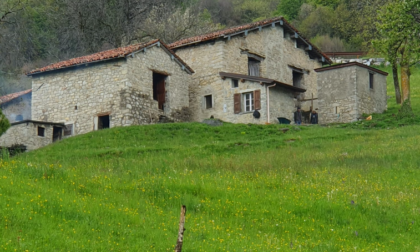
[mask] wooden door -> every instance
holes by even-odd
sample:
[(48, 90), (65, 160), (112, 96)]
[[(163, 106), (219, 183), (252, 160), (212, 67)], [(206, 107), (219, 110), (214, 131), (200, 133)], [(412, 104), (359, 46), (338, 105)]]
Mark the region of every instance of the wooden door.
[(165, 79), (163, 78), (157, 83), (156, 92), (157, 90), (157, 94), (158, 108), (163, 110), (164, 108), (165, 100), (166, 96), (165, 85)]

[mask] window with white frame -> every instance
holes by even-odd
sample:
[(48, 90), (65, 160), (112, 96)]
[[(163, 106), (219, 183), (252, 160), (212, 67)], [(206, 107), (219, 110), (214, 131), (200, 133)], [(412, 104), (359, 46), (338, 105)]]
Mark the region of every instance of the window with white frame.
[(249, 92), (251, 93), (244, 93), (242, 94), (243, 98), (243, 106), (244, 104), (243, 111), (246, 112), (252, 112), (254, 109), (254, 101), (253, 92)]

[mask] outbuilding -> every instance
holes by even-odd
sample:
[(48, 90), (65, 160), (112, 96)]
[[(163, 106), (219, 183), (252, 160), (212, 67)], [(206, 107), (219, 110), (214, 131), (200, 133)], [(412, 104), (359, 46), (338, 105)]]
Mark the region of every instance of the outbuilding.
[(356, 121), (362, 118), (363, 114), (382, 113), (387, 109), (387, 77), (388, 73), (356, 62), (343, 64), (314, 69), (317, 74), (318, 97), (319, 119), (319, 124), (338, 123), (347, 123)]

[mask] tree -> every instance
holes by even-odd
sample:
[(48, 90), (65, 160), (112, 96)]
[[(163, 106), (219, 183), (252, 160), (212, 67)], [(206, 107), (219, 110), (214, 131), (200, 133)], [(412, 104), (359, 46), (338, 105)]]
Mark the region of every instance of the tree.
[(10, 123), (8, 119), (6, 117), (2, 112), (0, 109), (0, 136), (6, 132), (10, 127)]
[[(411, 111), (410, 96), (410, 67), (420, 60), (420, 40), (419, 36), (420, 32), (420, 14), (419, 10), (420, 4), (420, 0), (414, 0), (398, 1), (396, 0), (385, 6), (380, 13), (379, 18), (378, 27), (381, 37), (382, 38), (375, 41), (376, 47), (381, 51), (386, 53), (387, 57), (393, 65), (394, 74), (396, 73), (397, 65), (397, 61), (401, 67), (402, 111)], [(395, 88), (400, 87), (394, 83)]]
[(299, 24), (298, 28), (306, 37), (311, 38), (316, 37), (314, 36), (321, 35), (334, 36), (334, 28), (333, 30), (334, 22), (333, 24), (334, 16), (334, 11), (331, 7), (320, 6), (315, 9)]
[(137, 38), (141, 40), (160, 39), (166, 43), (170, 43), (179, 40), (183, 38), (211, 32), (218, 29), (221, 29), (222, 27), (213, 23), (209, 11), (205, 9), (201, 12), (197, 10), (192, 9), (192, 6), (184, 10), (182, 9), (175, 9), (169, 6), (162, 8), (156, 8), (150, 12), (148, 18), (144, 21)]
[(303, 0), (282, 0), (278, 6), (277, 10), (275, 13), (275, 15), (283, 15), (287, 20), (291, 20), (295, 19), (298, 15), (300, 8), (305, 1)]

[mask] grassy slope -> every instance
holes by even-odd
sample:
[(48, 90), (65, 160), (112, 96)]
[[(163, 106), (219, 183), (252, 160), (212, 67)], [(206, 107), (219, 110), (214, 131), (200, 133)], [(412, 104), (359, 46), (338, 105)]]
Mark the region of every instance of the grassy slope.
[[(282, 251), (287, 249), (309, 251), (419, 251), (420, 186), (417, 179), (420, 175), (419, 126), (400, 127), (380, 130), (314, 127), (291, 130), (285, 134), (279, 131), (280, 126), (230, 125), (216, 128), (195, 123), (122, 128), (100, 131), (66, 140), (11, 160), (4, 160), (0, 165), (0, 249), (7, 251), (157, 251), (172, 251), (176, 240), (180, 204), (187, 205), (187, 218), (184, 251)], [(420, 93), (413, 82), (413, 103), (415, 110), (419, 113)], [(397, 108), (391, 105), (394, 101), (390, 99), (390, 110)]]

